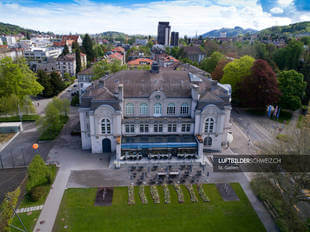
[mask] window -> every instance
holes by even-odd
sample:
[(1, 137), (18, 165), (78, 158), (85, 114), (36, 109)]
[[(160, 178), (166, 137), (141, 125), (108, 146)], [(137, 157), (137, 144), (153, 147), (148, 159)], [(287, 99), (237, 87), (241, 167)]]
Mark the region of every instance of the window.
[(109, 119), (102, 119), (101, 124), (102, 134), (110, 134), (111, 132), (111, 124)]
[(135, 125), (133, 124), (127, 124), (126, 123), (125, 128), (126, 133), (134, 133), (135, 131)]
[(177, 125), (175, 124), (168, 124), (168, 132), (176, 132)]
[(161, 104), (160, 103), (156, 103), (154, 106), (154, 116), (160, 116), (162, 113)]
[(147, 115), (148, 113), (148, 105), (146, 103), (142, 103), (141, 105), (140, 103), (140, 114), (143, 115)]
[(212, 138), (210, 137), (206, 137), (204, 140), (204, 145), (207, 146), (212, 146)]
[(190, 132), (191, 126), (191, 124), (182, 124), (182, 126), (181, 131), (184, 132)]
[(214, 119), (212, 118), (207, 118), (205, 124), (205, 133), (213, 133), (214, 125)]
[(180, 114), (185, 115), (187, 115), (189, 112), (189, 107), (187, 103), (185, 103), (181, 105)]
[(134, 105), (132, 103), (128, 103), (126, 106), (126, 114), (129, 115), (133, 115), (134, 113)]
[(154, 132), (162, 132), (163, 130), (163, 125), (161, 124), (154, 124)]
[(170, 115), (174, 115), (175, 113), (175, 105), (173, 103), (169, 103), (167, 107), (167, 114)]
[(140, 133), (148, 133), (149, 132), (149, 128), (148, 124), (140, 124)]

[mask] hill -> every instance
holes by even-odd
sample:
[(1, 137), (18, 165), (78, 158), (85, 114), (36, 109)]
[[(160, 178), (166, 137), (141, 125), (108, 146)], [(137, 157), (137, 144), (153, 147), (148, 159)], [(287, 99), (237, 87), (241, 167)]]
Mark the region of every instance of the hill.
[(11, 35), (15, 35), (21, 33), (25, 35), (27, 32), (30, 33), (39, 33), (39, 31), (32, 30), (30, 29), (26, 29), (19, 26), (10, 24), (2, 23), (0, 21), (0, 34)]
[(256, 30), (252, 29), (244, 29), (241, 27), (235, 26), (237, 27), (231, 28), (222, 28), (218, 30), (213, 30), (208, 32), (201, 35), (204, 38), (218, 38), (223, 36), (222, 34), (226, 33), (226, 37), (237, 37), (241, 35), (247, 34), (253, 34), (257, 32)]
[(126, 38), (127, 34), (120, 32), (112, 31), (109, 31), (101, 33), (102, 36), (106, 38)]
[(279, 35), (283, 36), (288, 35), (300, 35), (304, 34), (306, 35), (310, 35), (310, 21), (306, 22), (301, 22), (284, 26), (276, 26), (261, 30), (258, 34), (261, 36), (265, 36), (272, 35), (270, 36)]

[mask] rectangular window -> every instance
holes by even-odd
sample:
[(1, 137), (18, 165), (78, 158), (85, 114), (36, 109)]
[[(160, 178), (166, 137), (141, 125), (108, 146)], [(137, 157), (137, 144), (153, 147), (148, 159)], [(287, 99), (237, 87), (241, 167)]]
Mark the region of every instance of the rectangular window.
[(184, 132), (190, 132), (191, 126), (191, 124), (182, 124), (182, 126), (181, 131)]
[(176, 127), (178, 126), (175, 124), (168, 124), (168, 132), (176, 132)]
[(125, 128), (126, 133), (134, 133), (135, 131), (135, 125), (133, 124), (127, 124), (126, 123)]
[(163, 130), (163, 125), (161, 124), (154, 124), (154, 132), (162, 132)]
[(148, 133), (149, 131), (149, 129), (148, 124), (140, 124), (140, 133)]

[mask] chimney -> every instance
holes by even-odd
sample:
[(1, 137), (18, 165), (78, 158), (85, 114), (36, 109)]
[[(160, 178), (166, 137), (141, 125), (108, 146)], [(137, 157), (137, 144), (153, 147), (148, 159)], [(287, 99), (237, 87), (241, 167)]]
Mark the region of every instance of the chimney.
[(119, 84), (118, 87), (118, 97), (120, 101), (123, 101), (123, 94), (124, 96), (123, 91), (124, 91), (123, 88), (123, 84)]
[(150, 72), (153, 73), (159, 73), (159, 65), (155, 60), (152, 64)]
[(200, 96), (199, 93), (199, 86), (195, 84), (191, 84), (191, 92), (192, 98), (194, 101), (198, 101)]

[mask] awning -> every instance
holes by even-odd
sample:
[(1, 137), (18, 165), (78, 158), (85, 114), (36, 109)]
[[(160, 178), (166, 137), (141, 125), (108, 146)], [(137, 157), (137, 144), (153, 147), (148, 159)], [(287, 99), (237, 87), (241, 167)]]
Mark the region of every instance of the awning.
[(181, 136), (168, 135), (166, 136), (124, 136), (122, 137), (122, 141), (121, 148), (124, 149), (140, 149), (161, 148), (197, 148), (198, 146), (197, 142), (194, 136), (187, 135)]

